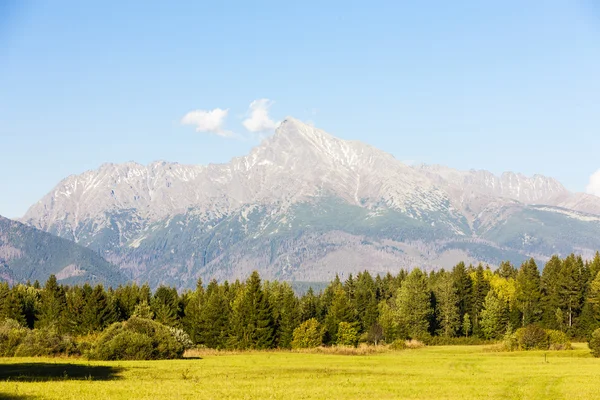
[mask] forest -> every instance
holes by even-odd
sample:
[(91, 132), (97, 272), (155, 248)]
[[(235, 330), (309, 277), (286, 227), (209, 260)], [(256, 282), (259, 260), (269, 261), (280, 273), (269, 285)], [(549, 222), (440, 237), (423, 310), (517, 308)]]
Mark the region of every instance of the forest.
[[(322, 292), (316, 293), (311, 289), (298, 296), (288, 282), (262, 281), (257, 271), (244, 281), (197, 283), (196, 289), (179, 293), (175, 288), (160, 286), (154, 291), (147, 285), (128, 284), (115, 288), (60, 285), (53, 275), (42, 285), (38, 282), (12, 285), (0, 283), (0, 319), (24, 330), (47, 332), (51, 330), (56, 335), (97, 339), (107, 330), (111, 339), (127, 326), (123, 323), (136, 318), (136, 329), (159, 331), (161, 325), (183, 337), (187, 347), (197, 346), (216, 349), (282, 349), (320, 346), (392, 343), (397, 340), (416, 339), (428, 344), (478, 343), (500, 339), (508, 332), (531, 325), (562, 332), (571, 338), (587, 340), (600, 325), (600, 253), (586, 262), (579, 256), (572, 254), (564, 258), (554, 256), (540, 268), (532, 258), (517, 267), (505, 261), (495, 271), (480, 264), (476, 266), (459, 263), (450, 270), (425, 272), (417, 268), (392, 274), (373, 276), (366, 271), (342, 280), (337, 276)], [(136, 340), (129, 338), (120, 344), (125, 346)], [(139, 324), (152, 319), (155, 325)]]

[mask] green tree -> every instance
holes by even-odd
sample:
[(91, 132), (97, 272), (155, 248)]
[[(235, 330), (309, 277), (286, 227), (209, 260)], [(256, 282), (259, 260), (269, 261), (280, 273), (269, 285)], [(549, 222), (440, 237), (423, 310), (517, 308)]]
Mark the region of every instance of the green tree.
[(542, 319), (544, 326), (548, 328), (561, 330), (564, 328), (563, 323), (564, 318), (562, 314), (562, 300), (560, 296), (560, 285), (562, 264), (562, 260), (557, 256), (553, 256), (545, 265), (541, 277), (541, 291)]
[(392, 343), (397, 337), (397, 322), (395, 316), (395, 310), (389, 305), (388, 300), (383, 300), (379, 303), (378, 308), (379, 313), (378, 320), (378, 324), (382, 327), (383, 331), (383, 336), (384, 340), (388, 343)]
[(327, 338), (331, 344), (336, 343), (337, 341), (337, 332), (340, 322), (356, 323), (355, 311), (351, 304), (346, 291), (339, 285), (334, 291), (332, 302), (325, 319), (325, 325), (327, 334)]
[(254, 271), (246, 283), (244, 288), (240, 290), (234, 301), (232, 309), (231, 332), (229, 343), (231, 347), (239, 349), (253, 348), (264, 349), (273, 347), (274, 341), (274, 325), (271, 308), (267, 297), (261, 287), (261, 282), (258, 272)]
[(150, 305), (156, 321), (167, 326), (174, 327), (179, 324), (180, 308), (179, 296), (176, 289), (164, 286), (160, 286), (153, 295)]
[(102, 285), (96, 285), (85, 299), (85, 303), (82, 311), (81, 326), (81, 331), (85, 333), (100, 331), (116, 321), (116, 312), (114, 306), (108, 297)]
[(462, 325), (462, 331), (466, 338), (467, 337), (468, 337), (470, 333), (472, 328), (471, 319), (468, 313), (467, 313), (463, 316)]
[(352, 346), (356, 347), (358, 343), (358, 333), (355, 325), (347, 322), (340, 322), (337, 331), (337, 339), (336, 344), (340, 346)]
[(588, 280), (587, 271), (585, 270), (583, 261), (580, 257), (576, 257), (573, 253), (563, 261), (560, 273), (560, 280), (558, 292), (562, 307), (561, 308), (566, 316), (565, 320), (568, 328), (570, 329), (573, 327), (575, 320), (583, 306), (585, 295), (585, 284)]
[(202, 310), (201, 319), (201, 327), (198, 336), (198, 341), (210, 348), (224, 348), (229, 334), (229, 317), (231, 313), (230, 305), (228, 299), (225, 286), (219, 286), (214, 279), (209, 284), (206, 291), (206, 299), (205, 304)]
[(436, 306), (441, 334), (445, 337), (453, 337), (460, 326), (458, 301), (457, 290), (452, 275), (448, 273), (443, 273), (438, 280), (435, 291), (437, 303)]
[(66, 298), (64, 289), (60, 286), (59, 286), (55, 275), (51, 275), (48, 279), (41, 294), (39, 313), (39, 318), (36, 324), (36, 327), (41, 328), (47, 328), (52, 327), (56, 328), (58, 332), (64, 332), (68, 330), (68, 321), (65, 310), (66, 310)]
[(484, 336), (489, 339), (495, 339), (501, 337), (506, 332), (508, 325), (508, 311), (509, 313), (508, 305), (504, 300), (500, 299), (496, 293), (491, 289), (486, 296), (483, 309), (481, 313), (481, 326)]
[(296, 349), (311, 348), (319, 347), (322, 343), (322, 329), (319, 323), (314, 317), (300, 324), (294, 331), (293, 334), (292, 348)]
[(490, 288), (489, 282), (485, 279), (485, 275), (483, 266), (480, 263), (476, 269), (475, 268), (472, 289), (471, 307), (472, 325), (472, 329), (475, 334), (479, 335), (480, 331), (480, 323), (479, 318), (485, 299)]
[(428, 288), (426, 276), (417, 267), (406, 277), (397, 293), (395, 301), (395, 318), (399, 327), (401, 332), (405, 332), (407, 337), (419, 339), (426, 337), (429, 333), (429, 319), (433, 311), (431, 305), (431, 295)]
[(371, 328), (376, 323), (378, 316), (378, 302), (376, 292), (376, 287), (375, 282), (370, 274), (366, 271), (358, 274), (355, 283), (353, 303), (357, 313), (357, 320), (359, 324), (359, 332), (365, 332)]
[(526, 326), (538, 321), (540, 315), (542, 311), (540, 301), (541, 297), (540, 284), (541, 286), (539, 270), (533, 258), (522, 264), (518, 272), (516, 279), (516, 290), (515, 295), (517, 307), (522, 315), (522, 327)]
[(458, 302), (459, 316), (460, 320), (463, 320), (465, 314), (470, 312), (471, 306), (472, 289), (473, 283), (471, 278), (467, 272), (464, 262), (459, 262), (453, 269), (452, 274), (456, 290), (456, 294), (458, 297)]

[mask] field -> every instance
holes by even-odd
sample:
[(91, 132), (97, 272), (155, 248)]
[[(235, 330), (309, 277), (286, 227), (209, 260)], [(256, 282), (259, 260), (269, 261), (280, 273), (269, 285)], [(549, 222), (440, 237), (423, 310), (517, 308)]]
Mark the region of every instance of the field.
[(68, 359), (12, 358), (0, 359), (0, 399), (161, 399), (419, 399), (591, 399), (600, 397), (600, 359), (592, 359), (585, 344), (576, 344), (574, 351), (496, 353), (488, 352), (481, 346), (431, 347), (363, 356), (353, 356), (326, 354), (306, 354), (287, 352), (253, 352), (237, 354), (223, 354), (207, 353), (199, 358), (169, 361), (137, 362), (89, 362), (85, 360)]

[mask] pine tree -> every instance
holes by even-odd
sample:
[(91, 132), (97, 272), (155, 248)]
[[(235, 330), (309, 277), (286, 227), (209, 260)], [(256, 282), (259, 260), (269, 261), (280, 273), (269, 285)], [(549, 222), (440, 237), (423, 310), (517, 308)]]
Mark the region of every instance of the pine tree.
[(206, 291), (206, 299), (203, 307), (201, 311), (201, 323), (198, 335), (198, 342), (205, 345), (210, 348), (215, 348), (219, 349), (225, 347), (229, 333), (229, 317), (231, 312), (225, 286), (220, 287), (214, 279), (209, 284)]
[(481, 328), (485, 337), (489, 339), (495, 339), (501, 337), (506, 332), (508, 325), (508, 304), (497, 296), (498, 295), (491, 289), (486, 296), (483, 309), (481, 312)]
[(284, 282), (275, 287), (275, 294), (271, 299), (275, 301), (271, 305), (273, 312), (273, 316), (277, 315), (275, 324), (276, 328), (275, 337), (275, 346), (281, 348), (291, 348), (294, 330), (299, 324), (299, 303), (290, 285)]
[(55, 275), (51, 275), (48, 279), (41, 293), (39, 316), (36, 327), (43, 328), (54, 327), (60, 332), (68, 331), (68, 325), (65, 311), (66, 309), (66, 298), (64, 290), (61, 286), (59, 286)]
[(584, 264), (581, 258), (571, 254), (563, 261), (560, 273), (560, 280), (558, 292), (562, 307), (561, 308), (565, 314), (565, 318), (568, 329), (573, 328), (575, 320), (583, 306), (585, 295), (585, 283), (588, 279), (587, 272), (584, 268)]
[(312, 287), (309, 287), (308, 291), (301, 297), (300, 302), (300, 321), (307, 321), (313, 318), (317, 318), (320, 314), (319, 310), (320, 308), (319, 302), (319, 298), (315, 295)]
[(357, 314), (357, 320), (359, 324), (359, 333), (367, 332), (377, 321), (378, 315), (378, 305), (375, 282), (370, 274), (365, 271), (365, 272), (358, 274), (355, 285), (355, 289), (353, 301)]
[(436, 307), (441, 334), (445, 337), (453, 337), (460, 326), (460, 320), (458, 304), (458, 297), (456, 294), (456, 288), (452, 275), (448, 273), (444, 273), (438, 280), (435, 291), (437, 303)]
[(517, 307), (522, 315), (522, 326), (526, 326), (539, 320), (539, 317), (542, 311), (540, 302), (541, 298), (541, 293), (540, 289), (541, 281), (539, 271), (534, 259), (533, 258), (524, 262), (518, 272), (516, 279), (516, 290), (515, 295)]
[(518, 271), (517, 270), (511, 263), (507, 261), (502, 261), (504, 262), (501, 262), (496, 272), (499, 276), (505, 279), (511, 279), (509, 278), (515, 279), (517, 275)]
[(110, 300), (102, 285), (96, 285), (91, 292), (85, 299), (85, 304), (82, 315), (82, 331), (87, 333), (99, 331), (105, 328), (115, 321), (116, 323), (116, 312), (113, 304)]
[(470, 315), (467, 313), (463, 316), (462, 323), (462, 331), (466, 338), (467, 337), (468, 337), (471, 331), (472, 327)]
[(465, 314), (470, 312), (472, 291), (473, 282), (466, 270), (464, 262), (459, 262), (453, 269), (452, 274), (458, 298), (459, 317), (462, 321)]
[(204, 289), (201, 278), (199, 279), (196, 286), (196, 290), (188, 295), (187, 303), (185, 304), (184, 311), (183, 326), (185, 331), (189, 334), (192, 341), (197, 344), (204, 344), (201, 339), (202, 333), (205, 328), (202, 318), (202, 312), (206, 302)]
[(590, 277), (591, 280), (595, 279), (600, 271), (600, 252), (598, 251), (597, 251), (592, 261), (589, 265), (589, 269)]
[(338, 286), (333, 293), (333, 298), (327, 314), (325, 318), (325, 324), (326, 332), (325, 339), (327, 344), (331, 344), (337, 342), (337, 331), (339, 327), (340, 322), (356, 323), (356, 313), (349, 300), (347, 292), (340, 286)]
[(251, 348), (264, 349), (273, 347), (274, 341), (274, 324), (270, 305), (267, 297), (261, 287), (261, 282), (258, 274), (255, 270), (246, 282), (245, 287), (239, 291), (234, 301), (232, 309), (232, 321), (231, 325), (232, 329), (229, 344), (231, 348), (242, 349)]
[(560, 286), (562, 264), (562, 260), (557, 256), (553, 256), (546, 264), (542, 272), (541, 281), (541, 302), (543, 311), (542, 316), (542, 323), (546, 328), (563, 330), (563, 319), (561, 307)]
[(489, 282), (485, 278), (483, 265), (479, 264), (474, 273), (472, 292), (472, 297), (470, 314), (472, 317), (472, 329), (474, 334), (479, 334), (480, 328), (479, 318), (485, 299), (490, 288)]
[(171, 288), (164, 286), (160, 286), (155, 292), (150, 304), (156, 321), (162, 324), (173, 327), (177, 326), (179, 322), (180, 306), (179, 297), (176, 288)]
[(397, 293), (395, 301), (395, 318), (400, 330), (400, 334), (404, 334), (410, 338), (420, 339), (426, 337), (429, 333), (429, 319), (433, 312), (430, 301), (431, 296), (428, 287), (426, 277), (417, 267), (406, 277)]

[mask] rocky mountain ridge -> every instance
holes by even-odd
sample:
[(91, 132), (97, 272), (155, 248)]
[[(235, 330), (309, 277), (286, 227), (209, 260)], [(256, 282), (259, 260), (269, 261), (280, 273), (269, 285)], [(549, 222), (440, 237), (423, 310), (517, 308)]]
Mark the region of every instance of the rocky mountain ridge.
[[(249, 269), (260, 269), (268, 276), (304, 280), (327, 280), (336, 272), (345, 273), (367, 268), (386, 270), (422, 265), (432, 268), (446, 265), (458, 257), (494, 263), (503, 258), (546, 257), (551, 253), (577, 249), (583, 252), (595, 250), (596, 243), (584, 236), (597, 228), (600, 211), (600, 197), (569, 193), (557, 180), (539, 175), (529, 177), (509, 172), (497, 177), (486, 171), (459, 171), (440, 166), (407, 166), (387, 153), (360, 142), (342, 140), (292, 118), (287, 118), (272, 136), (266, 139), (246, 156), (233, 159), (230, 163), (198, 166), (159, 162), (145, 166), (134, 163), (103, 165), (97, 170), (66, 178), (51, 192), (29, 209), (22, 222), (94, 249), (138, 278), (155, 282), (168, 281), (184, 287), (199, 276), (229, 279)], [(552, 237), (558, 225), (548, 225), (548, 221), (565, 226), (584, 224), (574, 230), (572, 238)]]

